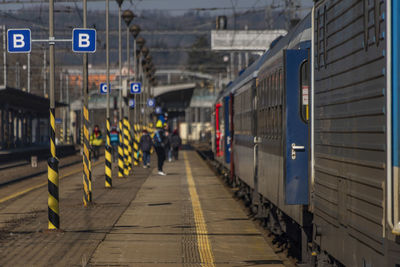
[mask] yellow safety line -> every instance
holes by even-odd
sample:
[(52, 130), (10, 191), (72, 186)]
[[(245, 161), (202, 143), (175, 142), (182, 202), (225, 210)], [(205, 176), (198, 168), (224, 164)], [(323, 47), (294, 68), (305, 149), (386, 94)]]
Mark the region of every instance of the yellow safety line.
[[(6, 202), (7, 201), (25, 194), (29, 192), (44, 186), (48, 184), (48, 182), (45, 182), (26, 189), (13, 194), (6, 197), (0, 199), (0, 203)], [(64, 178), (78, 173), (82, 171), (82, 167), (81, 169), (72, 171), (63, 175), (59, 177), (59, 179), (63, 179)], [(101, 161), (96, 163), (93, 165), (96, 166), (103, 162)]]
[(183, 153), (186, 169), (187, 179), (194, 217), (196, 229), (196, 233), (198, 250), (200, 255), (201, 262), (201, 266), (211, 267), (215, 267), (214, 261), (214, 257), (212, 251), (210, 242), (208, 237), (208, 233), (206, 224), (202, 210), (200, 201), (197, 193), (196, 186), (192, 174), (189, 161), (188, 161), (186, 152)]

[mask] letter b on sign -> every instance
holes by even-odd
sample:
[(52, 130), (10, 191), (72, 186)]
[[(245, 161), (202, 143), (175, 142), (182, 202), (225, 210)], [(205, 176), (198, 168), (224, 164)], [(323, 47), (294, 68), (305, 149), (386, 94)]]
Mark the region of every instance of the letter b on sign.
[(8, 43), (8, 52), (11, 53), (27, 53), (31, 52), (31, 31), (28, 29), (10, 29), (7, 31)]
[(73, 29), (73, 33), (72, 48), (73, 52), (82, 53), (94, 53), (96, 50), (96, 30), (94, 29)]

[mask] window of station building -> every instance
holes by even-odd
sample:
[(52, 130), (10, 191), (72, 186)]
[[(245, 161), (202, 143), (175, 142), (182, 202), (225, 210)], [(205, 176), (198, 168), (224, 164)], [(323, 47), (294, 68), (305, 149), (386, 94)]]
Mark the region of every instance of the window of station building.
[(308, 61), (304, 61), (306, 62), (303, 62), (300, 68), (300, 86), (299, 90), (300, 96), (300, 112), (301, 118), (304, 122), (308, 123), (309, 119), (309, 96), (310, 92), (309, 88), (309, 80), (310, 82), (309, 75), (310, 75), (309, 70), (309, 66)]

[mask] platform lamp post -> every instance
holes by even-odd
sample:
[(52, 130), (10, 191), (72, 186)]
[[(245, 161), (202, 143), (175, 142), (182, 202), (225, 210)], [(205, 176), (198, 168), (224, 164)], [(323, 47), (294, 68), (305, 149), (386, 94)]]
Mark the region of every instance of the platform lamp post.
[[(137, 38), (141, 30), (141, 28), (137, 25), (134, 25), (130, 26), (129, 30), (133, 36), (134, 40), (133, 57), (134, 55), (134, 67), (133, 65), (134, 73), (134, 82), (137, 82), (138, 78), (137, 71), (138, 70), (137, 65)], [(137, 121), (137, 109), (135, 106), (134, 111), (134, 125), (136, 125)], [(134, 98), (135, 105), (137, 105), (137, 98), (135, 93)], [(135, 129), (136, 131), (136, 126)]]
[[(59, 205), (59, 189), (58, 160), (56, 156), (55, 135), (55, 65), (54, 67), (55, 59), (55, 52), (54, 50), (55, 42), (49, 42), (49, 50), (50, 84), (49, 96), (50, 96), (50, 157), (48, 161), (48, 230), (56, 230), (60, 228)], [(54, 0), (49, 0), (49, 40), (54, 40)]]
[[(88, 75), (88, 54), (84, 52), (83, 57), (83, 68), (82, 72), (83, 80), (83, 130), (84, 135), (83, 138), (84, 139), (83, 146), (83, 191), (83, 203), (85, 207), (89, 205), (92, 201), (92, 189), (91, 158), (90, 151), (89, 120), (89, 98)], [(83, 0), (83, 28), (87, 28), (87, 0)]]
[(106, 121), (106, 133), (105, 156), (105, 188), (112, 188), (112, 157), (111, 153), (110, 132), (110, 88), (110, 73), (109, 50), (109, 0), (106, 0), (106, 74), (107, 96)]
[(118, 177), (123, 177), (124, 162), (123, 157), (124, 157), (123, 150), (123, 139), (122, 128), (123, 130), (122, 123), (122, 47), (121, 26), (121, 6), (123, 2), (123, 0), (116, 0), (117, 3), (119, 7), (118, 12), (118, 42), (119, 74), (119, 80), (118, 82), (119, 92), (119, 140), (120, 140), (118, 148)]
[[(152, 67), (153, 65), (152, 60), (152, 56), (148, 53), (145, 58), (146, 62), (145, 67), (146, 76), (145, 74), (145, 95), (146, 99), (148, 99), (150, 94), (149, 93), (149, 71)], [(145, 123), (147, 124), (147, 115), (149, 111), (146, 107), (145, 111), (144, 116)]]
[[(123, 122), (123, 132), (124, 138), (123, 136), (124, 144), (124, 175), (128, 177), (129, 173), (132, 159), (131, 158), (131, 153), (132, 149), (131, 146), (130, 121), (130, 110), (129, 105), (125, 105), (124, 111)], [(126, 24), (127, 28), (126, 29), (126, 39), (127, 45), (126, 43), (127, 57), (127, 79), (128, 85), (130, 80), (130, 51), (129, 46), (130, 42), (129, 30), (129, 26), (131, 22), (135, 16), (133, 12), (129, 10), (125, 10), (122, 14), (122, 18)]]
[(144, 112), (146, 110), (145, 105), (146, 99), (147, 101), (146, 90), (146, 78), (144, 74), (144, 67), (147, 63), (146, 59), (149, 54), (149, 50), (147, 47), (143, 46), (141, 50), (142, 58), (141, 62), (142, 66), (142, 74), (141, 72), (142, 79), (144, 86), (143, 95), (142, 93), (143, 103), (143, 108), (144, 106), (143, 115), (141, 111), (140, 118), (141, 124), (143, 124)]
[[(135, 104), (134, 109), (133, 119), (133, 123), (131, 124), (133, 128), (131, 132), (132, 133), (133, 131), (132, 140), (133, 138), (132, 147), (132, 152), (131, 156), (133, 160), (132, 165), (133, 167), (133, 165), (137, 166), (139, 163), (139, 158), (138, 151), (139, 153), (139, 148), (138, 144), (140, 139), (140, 133), (138, 132), (137, 117), (137, 111), (138, 99), (137, 94), (134, 94), (133, 99)], [(129, 28), (134, 40), (133, 45), (134, 45), (133, 50), (134, 66), (133, 64), (134, 76), (133, 81), (136, 82), (138, 81), (137, 64), (137, 38), (141, 30), (141, 28), (137, 25), (131, 25)]]
[[(142, 57), (142, 50), (146, 42), (144, 38), (142, 37), (138, 37), (136, 41), (137, 48), (136, 52), (137, 58), (136, 65), (137, 63), (137, 71), (138, 73), (136, 77), (138, 82), (139, 81), (142, 82), (141, 78), (142, 72), (142, 67), (141, 63)], [(137, 96), (137, 107), (136, 105), (137, 110), (136, 114), (135, 121), (139, 126), (140, 124), (140, 119), (141, 107), (143, 99), (143, 93)], [(138, 130), (140, 130), (139, 127)]]

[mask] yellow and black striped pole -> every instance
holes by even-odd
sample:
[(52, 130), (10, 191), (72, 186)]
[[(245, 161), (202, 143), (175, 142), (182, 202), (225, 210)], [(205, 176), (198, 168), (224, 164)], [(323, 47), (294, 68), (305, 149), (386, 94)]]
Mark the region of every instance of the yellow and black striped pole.
[(123, 177), (124, 175), (124, 161), (123, 138), (123, 126), (121, 121), (119, 121), (119, 137), (118, 156), (118, 177)]
[(89, 128), (88, 130), (89, 122), (89, 112), (87, 106), (83, 106), (84, 114), (84, 126), (83, 124), (84, 132), (84, 139), (83, 160), (83, 187), (84, 191), (83, 202), (86, 207), (92, 200), (91, 183), (91, 168), (90, 159), (91, 161), (89, 147), (90, 149), (89, 132)]
[[(54, 49), (55, 43), (53, 42), (49, 42), (49, 66), (50, 70), (49, 74), (50, 94), (50, 105), (49, 109), (50, 115), (50, 152), (51, 156), (48, 161), (48, 229), (55, 230), (60, 228), (59, 203), (59, 188), (58, 165), (58, 160), (56, 157), (55, 134), (55, 53)], [(49, 0), (49, 40), (54, 39), (54, 0)]]
[(133, 166), (132, 167), (133, 162), (132, 153), (133, 149), (133, 145), (132, 130), (131, 125), (128, 119), (128, 123), (129, 139), (128, 156), (128, 165), (129, 171), (131, 171)]
[(123, 139), (124, 147), (124, 175), (127, 176), (129, 175), (129, 135), (129, 125), (127, 117), (124, 117), (123, 122), (123, 133), (124, 137)]
[(133, 163), (136, 167), (139, 163), (138, 156), (139, 147), (138, 136), (137, 124), (134, 124), (134, 132), (133, 141), (134, 139), (133, 146), (133, 159), (134, 159)]
[(50, 108), (50, 148), (51, 156), (48, 161), (48, 229), (59, 229), (60, 225), (59, 210), (59, 186), (58, 163), (58, 159), (56, 158), (55, 135), (55, 121), (54, 112), (55, 112), (54, 108)]
[(105, 187), (107, 188), (111, 188), (112, 186), (112, 160), (111, 151), (110, 132), (110, 122), (109, 118), (107, 118), (106, 123), (106, 138), (105, 157)]

